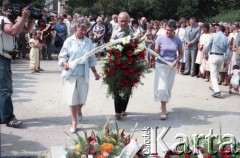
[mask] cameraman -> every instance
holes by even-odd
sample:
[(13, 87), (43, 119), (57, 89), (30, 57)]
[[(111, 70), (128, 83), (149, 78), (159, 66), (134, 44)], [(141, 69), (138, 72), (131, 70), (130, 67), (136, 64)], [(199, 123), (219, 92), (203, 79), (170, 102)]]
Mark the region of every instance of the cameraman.
[[(28, 32), (33, 28), (34, 24), (34, 19), (30, 19), (30, 12), (27, 7), (22, 9), (22, 13), (21, 16), (16, 23), (10, 21), (6, 15), (9, 14), (8, 11), (9, 1), (7, 0), (3, 0), (2, 7), (2, 11), (3, 15), (0, 16), (0, 50), (0, 122), (2, 123), (6, 123), (7, 126), (12, 127), (19, 127), (22, 123), (22, 121), (16, 119), (13, 113), (13, 108), (12, 101), (11, 97), (13, 92), (12, 80), (11, 63), (11, 53), (14, 49), (15, 48), (15, 44), (14, 37), (22, 32)], [(14, 21), (14, 18), (10, 20)]]

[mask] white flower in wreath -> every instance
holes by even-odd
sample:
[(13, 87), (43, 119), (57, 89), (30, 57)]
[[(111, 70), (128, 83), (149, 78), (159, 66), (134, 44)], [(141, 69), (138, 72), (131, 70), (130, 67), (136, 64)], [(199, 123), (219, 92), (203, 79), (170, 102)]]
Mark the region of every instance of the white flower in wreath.
[(136, 49), (134, 50), (134, 54), (137, 54), (142, 51), (146, 48), (146, 46), (143, 42), (139, 44), (138, 44)]
[(124, 45), (130, 42), (131, 38), (130, 34), (129, 36), (127, 36), (123, 38), (122, 39), (121, 41), (123, 45)]
[(118, 46), (115, 46), (115, 49), (119, 50), (121, 52), (123, 48), (124, 47), (120, 45), (116, 45)]

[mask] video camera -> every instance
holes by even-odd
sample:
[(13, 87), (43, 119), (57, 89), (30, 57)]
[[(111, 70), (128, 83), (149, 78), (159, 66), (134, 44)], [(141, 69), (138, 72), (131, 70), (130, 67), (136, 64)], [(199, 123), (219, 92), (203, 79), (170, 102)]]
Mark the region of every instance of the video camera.
[(40, 19), (42, 16), (42, 9), (38, 9), (38, 8), (32, 6), (32, 0), (20, 0), (22, 1), (16, 0), (9, 0), (10, 3), (8, 8), (9, 12), (8, 19), (9, 17), (9, 19), (14, 21), (19, 16), (21, 16), (22, 10), (24, 7), (28, 7), (28, 8), (30, 11), (30, 18), (36, 19)]

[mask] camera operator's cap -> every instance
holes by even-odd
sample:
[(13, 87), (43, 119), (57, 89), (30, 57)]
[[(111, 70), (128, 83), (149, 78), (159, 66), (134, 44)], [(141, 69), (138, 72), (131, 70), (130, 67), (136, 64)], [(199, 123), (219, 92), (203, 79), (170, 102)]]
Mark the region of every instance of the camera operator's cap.
[(47, 11), (48, 10), (44, 9), (43, 8), (42, 13), (47, 13)]

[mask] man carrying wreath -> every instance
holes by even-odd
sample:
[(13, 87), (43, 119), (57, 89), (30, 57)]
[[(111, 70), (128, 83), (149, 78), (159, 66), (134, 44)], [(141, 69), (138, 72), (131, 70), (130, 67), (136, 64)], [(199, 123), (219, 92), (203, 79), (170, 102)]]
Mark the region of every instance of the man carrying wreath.
[[(119, 26), (114, 29), (111, 38), (111, 40), (115, 40), (129, 35), (133, 33), (132, 29), (130, 28), (128, 24), (130, 20), (129, 14), (126, 12), (120, 12), (118, 16), (118, 24)], [(116, 120), (120, 120), (121, 118), (121, 116), (125, 116), (127, 115), (126, 112), (127, 105), (130, 97), (130, 94), (127, 96), (123, 98), (119, 93), (120, 92), (114, 92), (114, 98), (115, 112), (115, 116)]]

